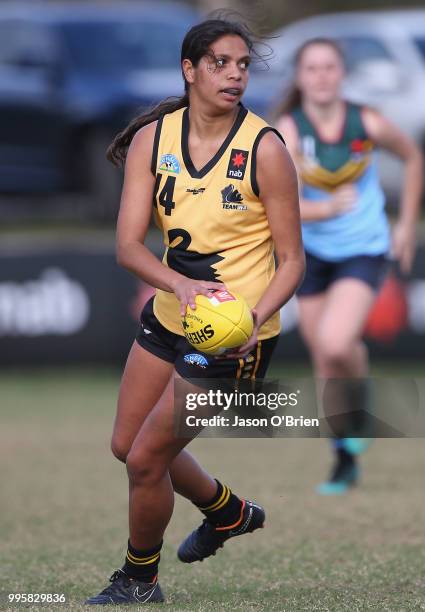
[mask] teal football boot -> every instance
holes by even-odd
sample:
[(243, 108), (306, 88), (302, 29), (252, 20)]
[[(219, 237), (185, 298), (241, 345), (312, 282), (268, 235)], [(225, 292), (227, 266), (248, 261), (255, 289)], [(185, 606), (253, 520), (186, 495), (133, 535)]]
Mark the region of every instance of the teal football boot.
[(343, 495), (351, 488), (357, 484), (360, 474), (360, 469), (355, 463), (351, 465), (344, 465), (338, 464), (330, 479), (320, 484), (316, 488), (316, 492), (321, 495)]

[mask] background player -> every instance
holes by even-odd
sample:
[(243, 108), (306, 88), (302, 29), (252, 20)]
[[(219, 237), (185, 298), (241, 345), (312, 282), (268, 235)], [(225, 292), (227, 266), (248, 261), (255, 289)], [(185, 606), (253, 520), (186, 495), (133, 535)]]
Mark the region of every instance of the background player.
[[(306, 277), (298, 291), (301, 332), (310, 352), (316, 376), (321, 378), (366, 377), (368, 369), (367, 349), (362, 341), (362, 334), (368, 313), (386, 270), (386, 259), (390, 249), (405, 273), (410, 271), (415, 253), (415, 226), (418, 216), (422, 186), (422, 157), (414, 142), (372, 108), (356, 106), (341, 98), (340, 90), (344, 74), (344, 61), (342, 53), (336, 43), (327, 39), (313, 39), (305, 43), (296, 54), (296, 80), (287, 97), (276, 111), (278, 128), (283, 134), (297, 167), (301, 189), (300, 205), (307, 262)], [(384, 195), (380, 185), (373, 152), (377, 146), (387, 149), (404, 161), (405, 169), (399, 219), (394, 228), (391, 246), (389, 225), (384, 212)], [(355, 456), (363, 447), (361, 439), (349, 438), (332, 441), (338, 458), (329, 480), (319, 486), (318, 491), (323, 494), (337, 494), (345, 492), (359, 478)], [(367, 403), (367, 384), (357, 384), (357, 410)]]
[[(112, 584), (86, 603), (95, 604), (163, 601), (157, 574), (163, 535), (173, 511), (174, 490), (193, 501), (206, 516), (202, 525), (183, 542), (178, 552), (180, 560), (190, 562), (210, 556), (229, 538), (261, 527), (265, 518), (262, 508), (233, 494), (229, 488), (210, 477), (184, 448), (189, 440), (175, 437), (174, 428), (173, 376), (218, 378), (263, 377), (279, 332), (279, 308), (292, 296), (302, 277), (305, 262), (301, 239), (296, 173), (282, 140), (264, 121), (246, 110), (239, 102), (248, 82), (248, 68), (252, 53), (252, 41), (245, 27), (222, 20), (209, 20), (191, 29), (183, 41), (181, 58), (186, 94), (181, 98), (163, 102), (154, 111), (136, 119), (117, 137), (110, 151), (113, 161), (127, 161), (117, 232), (118, 263), (158, 289), (154, 300), (149, 301), (142, 312), (140, 332), (131, 350), (123, 376), (112, 442), (113, 453), (127, 465), (130, 489), (129, 502), (130, 537), (124, 566), (110, 577)], [(204, 370), (191, 357), (196, 351), (184, 339), (179, 317), (188, 305), (194, 309), (196, 293), (208, 295), (209, 290), (225, 286), (242, 294), (254, 310), (255, 330), (247, 343), (227, 359), (206, 361)], [(162, 263), (143, 245), (153, 204), (167, 249)], [(233, 209), (223, 206), (232, 194), (243, 206)], [(274, 270), (273, 244), (278, 264)]]

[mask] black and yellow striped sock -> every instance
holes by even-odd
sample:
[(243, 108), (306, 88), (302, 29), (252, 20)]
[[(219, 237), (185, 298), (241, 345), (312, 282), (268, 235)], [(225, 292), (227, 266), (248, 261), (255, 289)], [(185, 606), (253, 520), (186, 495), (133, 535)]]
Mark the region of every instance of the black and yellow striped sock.
[(128, 548), (126, 558), (122, 570), (130, 577), (147, 583), (154, 582), (158, 573), (158, 567), (160, 559), (160, 551), (162, 547), (162, 542), (158, 545), (150, 549), (139, 550), (134, 548), (128, 540)]
[(207, 503), (199, 504), (195, 504), (203, 514), (207, 517), (208, 521), (217, 526), (225, 527), (227, 526), (231, 527), (241, 519), (242, 507), (242, 501), (235, 495), (232, 492), (228, 486), (221, 484), (216, 478), (217, 486), (217, 491), (214, 497)]

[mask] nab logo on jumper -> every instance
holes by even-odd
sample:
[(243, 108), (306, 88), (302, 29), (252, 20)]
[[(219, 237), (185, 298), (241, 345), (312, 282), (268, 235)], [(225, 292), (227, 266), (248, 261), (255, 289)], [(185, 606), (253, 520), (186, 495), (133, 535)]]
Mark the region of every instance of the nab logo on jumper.
[(232, 178), (240, 180), (243, 180), (247, 164), (249, 153), (248, 151), (237, 149), (232, 149), (230, 157), (226, 176), (228, 178)]

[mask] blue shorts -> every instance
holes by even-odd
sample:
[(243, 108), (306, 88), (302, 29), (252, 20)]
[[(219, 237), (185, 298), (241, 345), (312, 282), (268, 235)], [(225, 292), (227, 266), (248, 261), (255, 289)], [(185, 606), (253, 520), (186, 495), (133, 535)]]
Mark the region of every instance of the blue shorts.
[(336, 262), (326, 261), (306, 252), (306, 272), (304, 280), (297, 292), (298, 297), (322, 293), (327, 290), (331, 284), (344, 278), (355, 278), (363, 281), (374, 290), (378, 290), (384, 279), (388, 270), (389, 262), (385, 254), (375, 256), (363, 255), (352, 257)]

